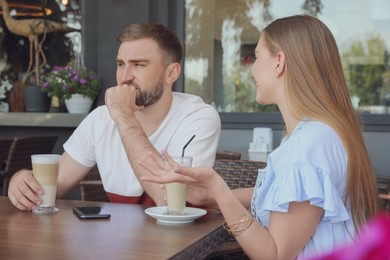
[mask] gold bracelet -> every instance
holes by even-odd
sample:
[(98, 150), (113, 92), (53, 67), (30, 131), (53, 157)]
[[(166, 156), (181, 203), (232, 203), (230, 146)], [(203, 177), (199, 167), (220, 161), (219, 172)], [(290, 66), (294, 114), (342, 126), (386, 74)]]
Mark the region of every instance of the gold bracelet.
[[(231, 227), (225, 222), (223, 225), (223, 227), (230, 235), (234, 236), (238, 236), (243, 233), (249, 228), (253, 221), (253, 217), (249, 210), (248, 210), (238, 223), (237, 223), (230, 225)], [(239, 227), (243, 224), (245, 224), (245, 226), (241, 228)]]

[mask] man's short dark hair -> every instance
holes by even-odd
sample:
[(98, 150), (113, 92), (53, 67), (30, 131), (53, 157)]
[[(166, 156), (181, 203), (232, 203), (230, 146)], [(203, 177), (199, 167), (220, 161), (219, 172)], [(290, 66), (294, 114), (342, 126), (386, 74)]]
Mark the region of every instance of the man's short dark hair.
[(160, 24), (154, 23), (134, 23), (136, 24), (131, 24), (124, 28), (118, 37), (119, 43), (147, 38), (152, 38), (165, 53), (164, 60), (166, 64), (175, 63), (180, 63), (183, 53), (183, 48), (181, 43), (178, 37), (176, 32)]

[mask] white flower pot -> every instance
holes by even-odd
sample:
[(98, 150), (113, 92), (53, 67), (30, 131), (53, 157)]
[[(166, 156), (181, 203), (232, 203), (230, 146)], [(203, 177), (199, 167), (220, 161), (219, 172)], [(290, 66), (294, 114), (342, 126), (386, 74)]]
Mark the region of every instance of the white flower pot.
[(5, 102), (0, 102), (0, 112), (9, 112), (9, 104)]
[(74, 113), (72, 114), (79, 113), (87, 113), (90, 111), (93, 101), (91, 98), (82, 96), (83, 95), (77, 94), (73, 94), (70, 99), (65, 100), (66, 109), (67, 108), (69, 113)]

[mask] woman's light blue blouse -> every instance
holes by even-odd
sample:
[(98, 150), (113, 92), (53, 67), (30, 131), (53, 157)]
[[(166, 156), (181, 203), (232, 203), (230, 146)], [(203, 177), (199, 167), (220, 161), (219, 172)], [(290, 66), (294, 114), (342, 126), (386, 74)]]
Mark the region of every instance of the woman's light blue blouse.
[(266, 168), (259, 170), (259, 174), (253, 195), (251, 209), (257, 220), (267, 228), (271, 211), (287, 212), (290, 202), (310, 201), (311, 205), (317, 206), (324, 209), (324, 213), (313, 235), (301, 252), (297, 259), (305, 259), (331, 251), (336, 247), (352, 241), (352, 237), (355, 232), (349, 206), (345, 206), (343, 202), (346, 194), (347, 168), (347, 155), (343, 144), (336, 131), (324, 123), (313, 121), (301, 121), (289, 138), (284, 138), (280, 146), (269, 155)]

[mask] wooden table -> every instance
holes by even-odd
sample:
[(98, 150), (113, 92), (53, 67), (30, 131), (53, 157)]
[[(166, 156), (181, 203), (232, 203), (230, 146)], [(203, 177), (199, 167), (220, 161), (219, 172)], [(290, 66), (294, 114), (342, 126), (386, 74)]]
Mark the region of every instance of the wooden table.
[[(71, 200), (57, 200), (57, 206), (61, 211), (54, 215), (36, 215), (29, 212), (21, 212), (11, 204), (8, 197), (0, 196), (0, 259), (7, 259), (202, 259), (211, 253), (213, 249), (227, 239), (227, 233), (222, 229), (223, 217), (219, 212), (211, 210), (208, 214), (198, 219), (194, 223), (174, 226), (160, 224), (144, 213), (146, 206), (114, 203), (94, 202)], [(80, 220), (73, 213), (71, 209), (76, 206), (99, 206), (112, 215), (110, 220)]]

